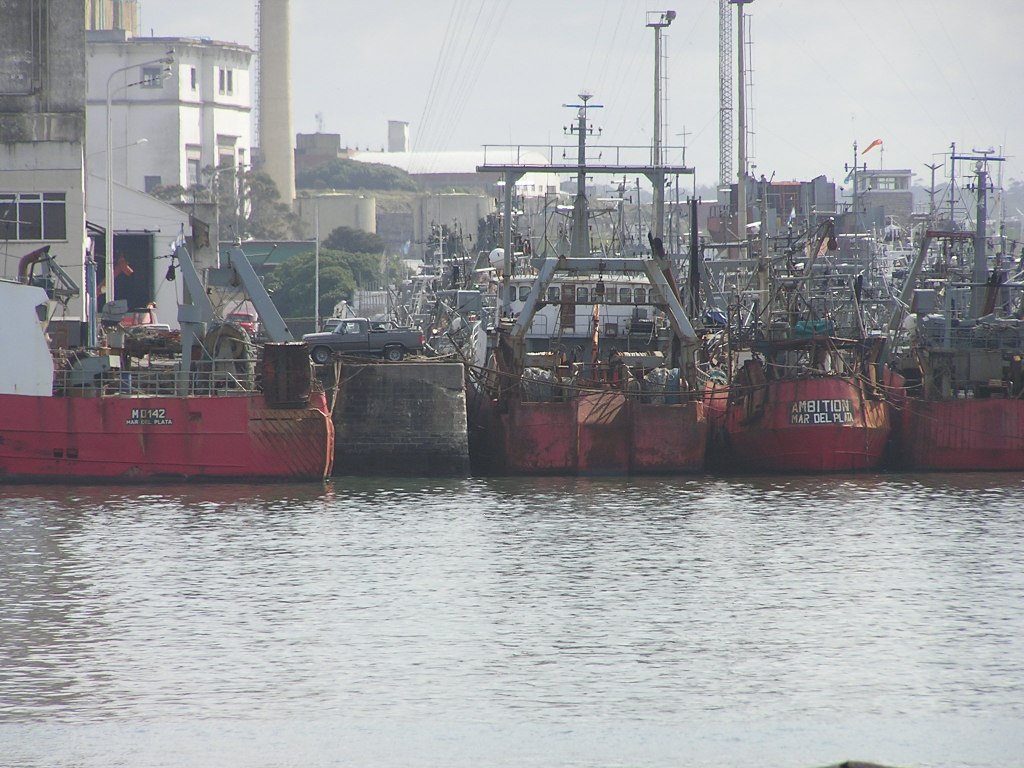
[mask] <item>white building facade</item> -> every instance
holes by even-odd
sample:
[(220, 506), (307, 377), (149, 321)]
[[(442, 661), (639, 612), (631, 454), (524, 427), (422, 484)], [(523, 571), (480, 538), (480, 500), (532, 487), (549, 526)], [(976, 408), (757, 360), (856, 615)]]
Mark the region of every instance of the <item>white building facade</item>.
[(120, 29), (87, 33), (87, 66), (88, 78), (86, 160), (88, 176), (105, 181), (107, 134), (110, 130), (112, 181), (140, 191), (151, 192), (159, 188), (204, 186), (208, 188), (234, 177), (228, 168), (248, 168), (252, 158), (252, 95), (250, 69), (253, 52), (248, 46), (196, 38), (132, 37)]

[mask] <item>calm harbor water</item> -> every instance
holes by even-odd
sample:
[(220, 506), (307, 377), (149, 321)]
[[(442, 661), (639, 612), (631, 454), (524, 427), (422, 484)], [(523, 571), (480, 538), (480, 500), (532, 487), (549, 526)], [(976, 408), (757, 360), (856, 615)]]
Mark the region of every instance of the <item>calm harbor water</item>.
[(322, 486), (0, 487), (0, 765), (21, 767), (394, 766), (770, 766), (806, 768), (855, 759), (900, 766), (1000, 766), (1024, 764), (1024, 479), (1006, 475), (881, 475), (843, 478), (336, 480)]

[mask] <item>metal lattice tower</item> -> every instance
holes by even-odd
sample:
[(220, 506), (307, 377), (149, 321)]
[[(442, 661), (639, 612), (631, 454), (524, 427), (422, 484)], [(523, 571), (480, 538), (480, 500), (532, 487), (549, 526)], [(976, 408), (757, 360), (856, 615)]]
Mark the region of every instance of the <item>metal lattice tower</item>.
[(733, 171), (733, 35), (731, 0), (719, 0), (720, 5), (719, 26), (719, 67), (720, 89), (720, 164), (719, 183), (724, 186), (734, 182)]

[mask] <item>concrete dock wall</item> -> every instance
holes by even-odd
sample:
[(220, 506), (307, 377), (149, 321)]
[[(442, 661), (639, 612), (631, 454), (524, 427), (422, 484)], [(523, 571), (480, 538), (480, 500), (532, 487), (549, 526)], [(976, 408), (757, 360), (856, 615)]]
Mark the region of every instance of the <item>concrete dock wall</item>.
[(341, 366), (333, 417), (336, 430), (334, 475), (374, 475), (465, 476), (469, 474), (469, 462), (463, 365), (459, 363), (346, 363)]

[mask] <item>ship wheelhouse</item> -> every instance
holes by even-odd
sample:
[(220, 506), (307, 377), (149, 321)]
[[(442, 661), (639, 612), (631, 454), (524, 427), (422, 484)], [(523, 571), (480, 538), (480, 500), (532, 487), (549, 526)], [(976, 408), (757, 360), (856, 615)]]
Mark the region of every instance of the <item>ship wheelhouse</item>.
[[(661, 332), (667, 332), (668, 325), (654, 289), (644, 275), (564, 275), (548, 286), (526, 334), (527, 345), (530, 351), (544, 351), (555, 347), (593, 341), (596, 323), (597, 336), (606, 344), (639, 348), (654, 342)], [(515, 317), (522, 312), (534, 281), (534, 276), (513, 277), (510, 282), (511, 310)]]

